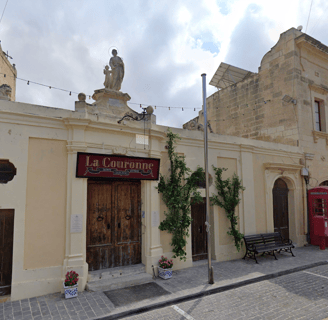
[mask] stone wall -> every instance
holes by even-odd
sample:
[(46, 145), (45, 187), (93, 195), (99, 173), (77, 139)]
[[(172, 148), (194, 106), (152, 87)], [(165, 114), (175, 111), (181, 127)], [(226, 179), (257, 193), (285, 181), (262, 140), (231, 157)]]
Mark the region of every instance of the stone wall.
[(15, 68), (11, 64), (2, 50), (1, 45), (0, 46), (0, 86), (4, 84), (6, 84), (10, 86), (12, 90), (10, 99), (11, 101), (15, 101), (16, 86), (16, 82), (17, 72)]
[[(214, 132), (221, 134), (274, 142), (301, 147), (304, 154), (302, 163), (309, 169), (309, 188), (317, 186), (324, 181), (328, 181), (328, 109), (328, 48), (319, 41), (298, 30), (292, 28), (281, 34), (280, 39), (272, 49), (263, 56), (258, 73), (229, 87), (220, 90), (207, 98), (208, 119)], [(321, 132), (315, 129), (315, 112), (314, 107), (315, 101), (320, 101)], [(203, 110), (196, 119), (189, 121), (184, 127), (188, 128), (191, 121), (202, 124), (204, 123)], [(288, 97), (293, 101), (288, 102)]]
[(208, 116), (212, 129), (217, 133), (275, 142), (291, 145), (298, 145), (299, 135), (297, 122), (297, 107), (291, 102), (288, 103), (282, 100), (285, 94), (294, 98), (296, 93), (294, 89), (295, 81), (300, 79), (301, 70), (297, 66), (298, 53), (295, 49), (294, 38), (302, 34), (295, 29), (291, 29), (282, 34), (280, 39), (276, 45), (263, 57), (258, 73), (244, 80), (224, 89), (222, 89), (210, 96), (207, 100)]

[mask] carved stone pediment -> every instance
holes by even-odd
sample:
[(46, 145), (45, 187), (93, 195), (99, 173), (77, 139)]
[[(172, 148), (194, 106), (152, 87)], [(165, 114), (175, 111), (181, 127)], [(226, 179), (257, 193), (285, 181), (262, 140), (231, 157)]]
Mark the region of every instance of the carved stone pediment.
[(112, 149), (112, 153), (115, 154), (127, 155), (128, 151), (128, 149), (121, 147), (115, 147)]
[(267, 175), (271, 172), (275, 172), (280, 174), (283, 176), (288, 175), (292, 175), (297, 179), (300, 174), (300, 171), (304, 166), (300, 164), (296, 164), (276, 163), (264, 163), (263, 166), (264, 166), (266, 175)]
[(320, 94), (325, 95), (328, 93), (328, 88), (322, 85), (312, 84), (308, 86), (310, 87), (309, 88), (314, 91)]

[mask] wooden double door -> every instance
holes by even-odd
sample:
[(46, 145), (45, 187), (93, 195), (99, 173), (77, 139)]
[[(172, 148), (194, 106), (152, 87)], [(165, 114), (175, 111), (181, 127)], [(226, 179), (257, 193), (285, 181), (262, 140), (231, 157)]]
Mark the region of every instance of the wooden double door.
[(273, 190), (273, 203), (274, 225), (274, 232), (280, 232), (284, 239), (289, 239), (289, 223), (288, 200), (288, 186), (283, 180), (279, 178), (275, 182)]
[(123, 266), (141, 263), (141, 216), (140, 212), (141, 208), (141, 186), (140, 181), (88, 181), (87, 216), (87, 261), (90, 271), (120, 266)]
[(14, 209), (0, 209), (0, 296), (8, 295), (11, 293), (12, 273), (13, 246), (14, 219)]
[(207, 237), (205, 221), (206, 221), (206, 198), (203, 198), (203, 202), (199, 203), (195, 203), (191, 205), (191, 211), (192, 225), (191, 229), (192, 237), (192, 257), (193, 261), (207, 259)]

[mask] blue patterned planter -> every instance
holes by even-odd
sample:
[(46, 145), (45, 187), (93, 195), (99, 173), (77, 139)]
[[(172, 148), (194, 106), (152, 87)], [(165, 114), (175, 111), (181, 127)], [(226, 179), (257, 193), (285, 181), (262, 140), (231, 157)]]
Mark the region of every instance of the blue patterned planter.
[(77, 297), (78, 293), (78, 284), (77, 284), (73, 286), (65, 286), (65, 285), (64, 283), (65, 294), (65, 298), (67, 299)]
[(170, 279), (172, 277), (173, 269), (174, 268), (164, 269), (160, 267), (158, 267), (158, 276), (163, 279), (166, 280), (166, 279)]

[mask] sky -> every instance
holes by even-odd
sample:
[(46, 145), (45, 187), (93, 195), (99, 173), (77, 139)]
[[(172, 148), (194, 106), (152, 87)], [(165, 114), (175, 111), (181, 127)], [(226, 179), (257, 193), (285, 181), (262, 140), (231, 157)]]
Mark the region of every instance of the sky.
[[(222, 61), (253, 72), (257, 72), (263, 55), (271, 49), (278, 40), (281, 33), (293, 27), (303, 26), (303, 31), (328, 46), (328, 18), (328, 2), (324, 0), (200, 0), (96, 0), (92, 1), (80, 0), (0, 0), (0, 11), (3, 15), (0, 24), (0, 37), (2, 49), (11, 56), (10, 62), (15, 64), (19, 78), (47, 85), (41, 86), (17, 79), (16, 90), (16, 101), (73, 110), (79, 91), (91, 96), (95, 90), (103, 88), (104, 78), (103, 70), (110, 58), (112, 49), (116, 48), (125, 65), (125, 73), (121, 91), (129, 94), (131, 98), (127, 105), (141, 113), (140, 104), (144, 107), (150, 105), (156, 108), (154, 112), (157, 118), (157, 124), (177, 127), (197, 116), (202, 106), (202, 81), (201, 74), (207, 73), (207, 97), (218, 89), (208, 84)], [(46, 86), (61, 88), (72, 92), (72, 95), (64, 91), (50, 89)], [(87, 103), (95, 102), (88, 98)]]

